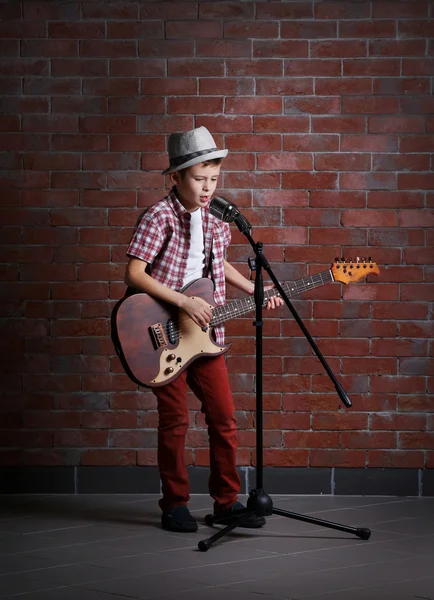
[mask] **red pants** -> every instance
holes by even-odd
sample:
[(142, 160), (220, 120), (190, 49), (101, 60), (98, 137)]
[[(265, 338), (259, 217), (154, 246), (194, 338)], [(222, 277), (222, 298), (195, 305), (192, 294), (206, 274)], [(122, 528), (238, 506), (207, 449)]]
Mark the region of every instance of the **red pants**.
[(214, 510), (223, 510), (230, 507), (236, 501), (240, 488), (240, 479), (236, 469), (237, 435), (233, 401), (224, 356), (216, 357), (203, 357), (193, 362), (179, 377), (169, 384), (152, 389), (158, 400), (159, 423), (158, 432), (158, 460), (163, 496), (159, 503), (163, 511), (177, 505), (186, 505), (190, 497), (187, 470), (185, 463), (185, 439), (189, 423), (187, 397), (187, 385), (201, 402), (208, 429), (210, 449), (210, 468), (209, 491), (214, 500)]

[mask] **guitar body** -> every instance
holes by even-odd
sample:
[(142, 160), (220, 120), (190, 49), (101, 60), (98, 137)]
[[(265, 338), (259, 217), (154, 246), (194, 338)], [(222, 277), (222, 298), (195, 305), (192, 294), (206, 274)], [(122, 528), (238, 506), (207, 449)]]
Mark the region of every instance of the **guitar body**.
[[(171, 382), (185, 370), (187, 366), (200, 356), (217, 356), (228, 351), (231, 345), (219, 345), (214, 341), (211, 327), (204, 331), (189, 318), (183, 311), (179, 311), (176, 307), (158, 300), (144, 293), (136, 293), (120, 300), (112, 311), (112, 339), (117, 353), (126, 372), (133, 381), (144, 387), (158, 387)], [(187, 285), (181, 292), (190, 297), (200, 297), (212, 307), (216, 306), (213, 299), (214, 285), (210, 279), (202, 278)]]

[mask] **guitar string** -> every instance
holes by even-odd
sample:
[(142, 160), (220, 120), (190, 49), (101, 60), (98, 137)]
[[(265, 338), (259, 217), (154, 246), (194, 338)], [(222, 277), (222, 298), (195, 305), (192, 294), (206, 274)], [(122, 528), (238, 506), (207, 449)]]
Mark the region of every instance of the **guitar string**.
[[(212, 309), (215, 314), (212, 319), (210, 325), (213, 327), (233, 318), (244, 314), (255, 308), (254, 296), (241, 299), (236, 300), (226, 305), (221, 306), (216, 306)], [(282, 285), (282, 288), (288, 297), (296, 296), (305, 291), (311, 289), (318, 287), (329, 281), (333, 280), (330, 270), (313, 275), (308, 279), (303, 279)], [(167, 325), (164, 327), (167, 337), (173, 337), (177, 342), (180, 332), (180, 328), (175, 325), (176, 321), (172, 321), (172, 327)], [(266, 306), (270, 298), (276, 296), (280, 297), (280, 294), (272, 290), (264, 292), (264, 301), (263, 306)], [(245, 304), (242, 309), (235, 308), (231, 309), (231, 305), (239, 306)]]

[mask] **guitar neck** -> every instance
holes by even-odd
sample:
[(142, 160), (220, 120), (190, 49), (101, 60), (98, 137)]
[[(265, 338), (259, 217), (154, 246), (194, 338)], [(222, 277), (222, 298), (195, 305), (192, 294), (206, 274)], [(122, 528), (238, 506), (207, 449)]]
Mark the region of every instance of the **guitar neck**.
[[(215, 326), (248, 313), (255, 309), (255, 300), (253, 295), (245, 298), (235, 300), (223, 306), (216, 306), (213, 310), (213, 317), (210, 323), (211, 326)], [(282, 289), (288, 297), (296, 297), (308, 290), (324, 285), (333, 280), (333, 276), (330, 270), (328, 270), (309, 277), (286, 283), (282, 285)], [(270, 298), (281, 295), (275, 288), (264, 292), (264, 299), (263, 306), (266, 306)]]

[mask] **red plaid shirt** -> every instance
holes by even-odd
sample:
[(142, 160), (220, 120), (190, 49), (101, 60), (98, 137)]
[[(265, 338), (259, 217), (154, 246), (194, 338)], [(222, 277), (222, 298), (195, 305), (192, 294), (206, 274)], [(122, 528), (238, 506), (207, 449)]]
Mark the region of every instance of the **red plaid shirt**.
[[(127, 255), (143, 260), (150, 265), (150, 273), (155, 280), (176, 291), (181, 291), (185, 276), (190, 243), (190, 230), (191, 216), (178, 199), (173, 188), (167, 196), (152, 206), (145, 214), (138, 225), (127, 250)], [(210, 214), (208, 208), (201, 208), (204, 239), (205, 261), (205, 271), (209, 271), (208, 267), (210, 258), (211, 246), (213, 255), (212, 267), (215, 284), (214, 300), (217, 306), (225, 304), (225, 286), (224, 261), (226, 250), (231, 240), (230, 226)], [(224, 327), (221, 325), (214, 328), (217, 344), (224, 344)]]

